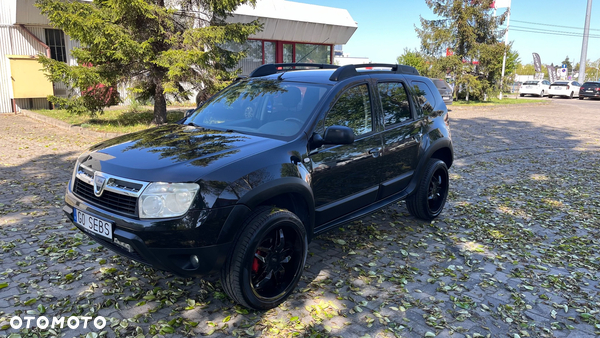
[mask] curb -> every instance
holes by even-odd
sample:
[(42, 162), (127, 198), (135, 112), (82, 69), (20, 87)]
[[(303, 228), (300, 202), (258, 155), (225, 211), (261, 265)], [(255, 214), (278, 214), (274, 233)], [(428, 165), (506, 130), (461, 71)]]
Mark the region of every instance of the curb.
[(29, 118), (37, 120), (56, 127), (67, 130), (75, 132), (79, 134), (91, 137), (113, 138), (119, 136), (127, 134), (125, 133), (99, 132), (91, 130), (75, 125), (71, 125), (65, 122), (27, 110), (21, 108), (20, 114), (21, 114)]

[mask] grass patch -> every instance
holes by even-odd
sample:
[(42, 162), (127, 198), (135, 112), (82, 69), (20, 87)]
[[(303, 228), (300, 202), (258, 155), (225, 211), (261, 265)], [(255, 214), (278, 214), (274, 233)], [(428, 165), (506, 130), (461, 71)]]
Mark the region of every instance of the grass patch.
[(502, 100), (495, 98), (493, 98), (486, 101), (482, 101), (472, 100), (466, 101), (462, 100), (458, 101), (454, 101), (452, 105), (461, 106), (487, 106), (502, 105), (517, 104), (538, 103), (542, 103), (547, 102), (547, 100), (537, 99), (531, 99), (503, 98)]
[[(95, 131), (117, 133), (129, 133), (146, 129), (153, 126), (151, 122), (153, 118), (153, 112), (152, 108), (134, 110), (128, 108), (121, 108), (105, 110), (103, 114), (92, 117), (85, 115), (74, 115), (70, 114), (65, 110), (58, 109), (54, 110), (36, 110), (35, 112), (67, 123)], [(167, 120), (170, 124), (183, 118), (185, 110), (171, 110), (167, 111)]]

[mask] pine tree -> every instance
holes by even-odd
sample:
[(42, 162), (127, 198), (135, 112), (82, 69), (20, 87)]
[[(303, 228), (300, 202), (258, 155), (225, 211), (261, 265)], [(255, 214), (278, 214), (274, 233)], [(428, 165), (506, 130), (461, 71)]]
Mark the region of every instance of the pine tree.
[(166, 94), (178, 99), (188, 99), (192, 89), (201, 89), (207, 93), (214, 93), (237, 75), (231, 71), (244, 54), (227, 51), (224, 46), (229, 43), (244, 43), (249, 35), (257, 32), (261, 27), (257, 21), (248, 24), (226, 23), (225, 18), (241, 4), (249, 3), (254, 4), (255, 0), (95, 0), (91, 3), (59, 0), (38, 0), (36, 5), (56, 28), (61, 29), (73, 39), (78, 40), (82, 47), (73, 49), (71, 53), (77, 59), (78, 65), (73, 66), (41, 56), (40, 61), (49, 73), (50, 81), (62, 82), (81, 93), (68, 99), (50, 96), (49, 100), (73, 112), (79, 113), (88, 112), (92, 114), (101, 113), (105, 107), (113, 103), (109, 98), (118, 83), (134, 83), (133, 95), (141, 99), (154, 98), (154, 124), (166, 123)]
[[(491, 7), (493, 0), (426, 0), (427, 4), (440, 19), (432, 20), (420, 19), (421, 28), (416, 28), (417, 33), (421, 39), (421, 47), (422, 53), (436, 60), (431, 68), (454, 74), (456, 81), (455, 91), (462, 85), (470, 94), (472, 98), (480, 99), (497, 91), (501, 76), (502, 59), (505, 49), (508, 48), (507, 59), (507, 73), (513, 71), (518, 60), (518, 53), (510, 51), (510, 43), (507, 47), (500, 41), (504, 32), (500, 27), (506, 17), (506, 13), (499, 16), (494, 16)], [(452, 55), (446, 56), (446, 50), (452, 50)]]

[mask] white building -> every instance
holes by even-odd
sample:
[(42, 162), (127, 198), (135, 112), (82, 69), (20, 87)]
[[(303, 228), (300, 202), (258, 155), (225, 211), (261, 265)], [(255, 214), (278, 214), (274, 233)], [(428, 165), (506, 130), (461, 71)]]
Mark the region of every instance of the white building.
[[(282, 0), (259, 0), (255, 8), (241, 5), (227, 21), (234, 22), (248, 22), (257, 19), (264, 24), (264, 30), (252, 36), (246, 45), (248, 55), (240, 64), (242, 75), (247, 75), (260, 64), (276, 62), (300, 62), (333, 63), (334, 55), (334, 45), (345, 45), (358, 27), (346, 9), (342, 9), (298, 3)], [(54, 29), (35, 6), (35, 0), (0, 0), (0, 112), (14, 112), (23, 109), (46, 109), (51, 106), (46, 99), (47, 95), (66, 95), (67, 89), (63, 85), (50, 83), (41, 72), (41, 67), (35, 58), (40, 53), (72, 65), (77, 64), (70, 52), (72, 48), (79, 47), (78, 42), (71, 39), (60, 30)], [(126, 97), (124, 91), (121, 96)]]

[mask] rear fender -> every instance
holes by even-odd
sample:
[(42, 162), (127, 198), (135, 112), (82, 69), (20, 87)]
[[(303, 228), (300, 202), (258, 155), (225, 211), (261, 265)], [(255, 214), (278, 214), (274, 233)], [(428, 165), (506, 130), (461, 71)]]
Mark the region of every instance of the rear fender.
[(424, 172), (425, 167), (430, 158), (439, 150), (448, 149), (450, 153), (450, 159), (444, 159), (449, 169), (452, 164), (453, 160), (453, 148), (451, 140), (448, 138), (442, 138), (436, 140), (427, 150), (424, 156), (421, 157), (421, 161), (418, 164), (412, 179), (407, 188), (407, 191), (411, 194), (414, 192), (418, 184), (421, 180)]

